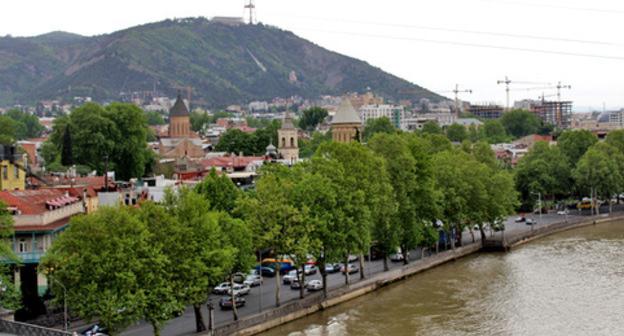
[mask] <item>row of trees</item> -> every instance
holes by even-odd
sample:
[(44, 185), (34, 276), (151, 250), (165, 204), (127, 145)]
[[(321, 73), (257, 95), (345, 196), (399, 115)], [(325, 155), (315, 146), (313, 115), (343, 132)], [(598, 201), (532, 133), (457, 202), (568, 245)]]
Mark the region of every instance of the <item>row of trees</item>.
[(245, 155), (264, 155), (266, 151), (266, 147), (271, 143), (277, 146), (278, 136), (278, 131), (281, 126), (281, 122), (277, 120), (274, 120), (266, 127), (259, 129), (252, 133), (247, 133), (237, 129), (230, 129), (222, 135), (215, 149), (218, 151), (228, 152), (237, 154), (242, 152)]
[(600, 143), (596, 136), (585, 130), (572, 130), (563, 132), (558, 138), (556, 147), (544, 142), (537, 143), (519, 163), (515, 170), (517, 188), (522, 196), (524, 210), (531, 210), (535, 203), (535, 194), (541, 193), (545, 199), (553, 201), (564, 200), (571, 197), (577, 199), (586, 196), (594, 199), (599, 198), (610, 201), (612, 197), (624, 191), (624, 130), (611, 131), (608, 135), (606, 141)]
[(48, 141), (43, 145), (42, 155), (48, 169), (59, 169), (73, 165), (81, 165), (102, 174), (108, 163), (108, 171), (116, 171), (116, 177), (123, 180), (143, 176), (150, 171), (154, 160), (153, 151), (147, 147), (147, 139), (149, 134), (146, 117), (143, 111), (133, 104), (114, 103), (104, 107), (94, 103), (88, 103), (76, 109), (68, 116), (55, 118), (53, 130)]
[[(219, 177), (214, 171), (192, 190), (182, 189), (175, 193), (168, 193), (163, 204), (143, 203), (139, 208), (101, 209), (94, 214), (75, 217), (44, 258), (41, 268), (69, 290), (67, 299), (71, 309), (84, 319), (97, 318), (113, 331), (118, 331), (141, 319), (149, 321), (157, 334), (164, 323), (187, 305), (194, 306), (198, 330), (205, 329), (199, 308), (207, 299), (212, 288), (238, 271), (246, 272), (254, 265), (254, 251), (270, 250), (273, 256), (287, 256), (295, 262), (303, 282), (303, 266), (310, 254), (316, 258), (326, 288), (325, 264), (329, 262), (348, 262), (349, 255), (359, 255), (361, 277), (365, 276), (363, 257), (374, 244), (384, 256), (384, 268), (388, 269), (387, 256), (400, 248), (404, 251), (435, 246), (439, 239), (435, 221), (442, 220), (445, 235), (460, 234), (470, 224), (492, 223), (512, 212), (516, 201), (511, 175), (496, 166), (493, 154), (486, 143), (466, 144), (460, 148), (453, 148), (447, 139), (440, 135), (397, 134), (378, 133), (371, 138), (368, 145), (358, 144), (322, 143), (310, 160), (290, 168), (277, 164), (264, 166), (254, 192), (243, 193), (224, 175)], [(279, 277), (276, 282), (276, 305), (280, 304)], [(347, 273), (344, 282), (351, 282)]]

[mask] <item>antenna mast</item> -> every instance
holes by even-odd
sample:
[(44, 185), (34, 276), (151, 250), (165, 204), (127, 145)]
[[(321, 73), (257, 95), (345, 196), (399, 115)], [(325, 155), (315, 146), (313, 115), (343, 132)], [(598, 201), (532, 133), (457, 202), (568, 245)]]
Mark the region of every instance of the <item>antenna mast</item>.
[(248, 24), (253, 25), (254, 23), (254, 18), (256, 15), (255, 11), (256, 7), (254, 1), (255, 0), (248, 0), (246, 5), (244, 7), (245, 9), (248, 13), (249, 19)]

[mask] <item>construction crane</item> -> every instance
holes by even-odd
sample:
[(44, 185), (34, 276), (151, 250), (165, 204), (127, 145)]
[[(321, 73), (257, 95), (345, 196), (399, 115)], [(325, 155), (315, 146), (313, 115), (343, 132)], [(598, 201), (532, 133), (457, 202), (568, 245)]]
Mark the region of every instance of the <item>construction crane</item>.
[[(555, 96), (557, 97), (557, 101), (561, 101), (561, 90), (564, 89), (572, 89), (571, 85), (568, 85), (562, 84), (560, 80), (557, 85), (552, 86), (548, 86), (532, 87), (525, 88), (511, 89), (514, 91), (523, 91), (544, 90), (555, 90), (558, 92), (554, 95), (548, 95), (548, 97), (552, 97)], [(544, 94), (542, 94), (542, 97), (544, 97)]]
[(552, 85), (551, 83), (541, 82), (519, 81), (513, 81), (506, 76), (504, 80), (498, 80), (497, 83), (498, 85), (503, 84), (505, 84), (506, 98), (506, 109), (509, 110), (510, 106), (510, 90), (511, 92), (510, 86), (511, 84), (528, 85)]
[(460, 87), (459, 84), (456, 84), (454, 89), (449, 91), (441, 91), (438, 93), (453, 93), (454, 95), (455, 108), (456, 108), (457, 113), (458, 115), (460, 110), (459, 107), (459, 94), (461, 93), (465, 93), (472, 94), (474, 90), (470, 89), (461, 89), (460, 91)]

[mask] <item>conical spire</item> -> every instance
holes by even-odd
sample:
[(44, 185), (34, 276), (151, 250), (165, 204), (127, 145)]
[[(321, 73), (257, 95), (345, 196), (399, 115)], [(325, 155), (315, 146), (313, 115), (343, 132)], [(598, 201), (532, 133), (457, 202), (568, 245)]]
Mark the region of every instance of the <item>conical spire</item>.
[(187, 107), (181, 95), (181, 91), (178, 91), (178, 93), (176, 101), (173, 106), (170, 110), (170, 117), (175, 116), (189, 116), (189, 112)]
[(347, 97), (343, 97), (340, 105), (332, 121), (332, 124), (359, 123), (361, 123), (361, 120), (358, 114)]

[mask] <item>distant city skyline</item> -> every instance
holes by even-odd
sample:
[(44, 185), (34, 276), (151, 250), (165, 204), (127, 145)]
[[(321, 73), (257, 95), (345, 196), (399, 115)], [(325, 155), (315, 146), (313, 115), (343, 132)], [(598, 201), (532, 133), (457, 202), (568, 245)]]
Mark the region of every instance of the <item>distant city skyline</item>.
[[(494, 102), (505, 105), (505, 88), (495, 83), (507, 76), (513, 81), (534, 82), (538, 84), (512, 86), (511, 100), (536, 99), (543, 93), (548, 96), (557, 93), (552, 89), (523, 90), (519, 88), (557, 85), (559, 81), (573, 87), (562, 91), (562, 99), (574, 101), (576, 110), (624, 107), (624, 40), (620, 33), (624, 27), (624, 2), (596, 0), (588, 4), (584, 1), (485, 0), (387, 1), (316, 1), (256, 0), (257, 16), (260, 22), (289, 30), (325, 48), (363, 60), (397, 76), (452, 98), (455, 85), (459, 84), (461, 89), (472, 89), (474, 93), (460, 95), (461, 99), (473, 102)], [(174, 3), (159, 0), (124, 2), (117, 0), (92, 3), (82, 6), (67, 0), (44, 2), (25, 0), (2, 5), (0, 13), (0, 35), (29, 36), (60, 30), (85, 35), (99, 35), (142, 24), (176, 17), (205, 16), (244, 16), (243, 0), (217, 0), (205, 1), (179, 0)]]

